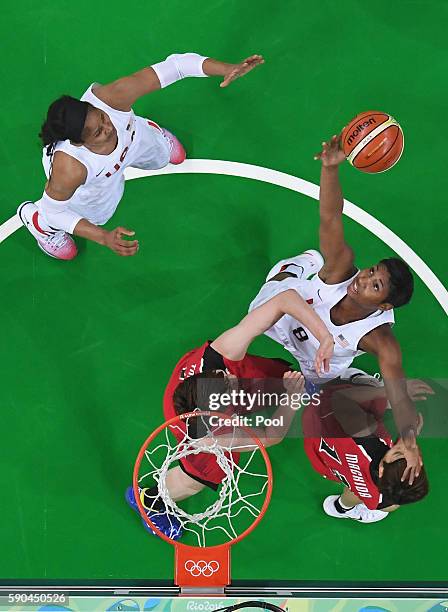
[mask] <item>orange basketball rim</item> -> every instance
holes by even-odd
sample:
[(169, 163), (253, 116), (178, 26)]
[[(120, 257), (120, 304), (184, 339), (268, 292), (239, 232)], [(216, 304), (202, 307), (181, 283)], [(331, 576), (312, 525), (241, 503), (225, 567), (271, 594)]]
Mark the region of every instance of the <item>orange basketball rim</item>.
[[(135, 498), (141, 515), (146, 523), (161, 539), (174, 546), (175, 552), (175, 584), (183, 590), (200, 590), (223, 592), (224, 588), (230, 584), (231, 580), (230, 567), (231, 547), (251, 533), (262, 519), (269, 505), (272, 493), (273, 481), (272, 467), (266, 450), (261, 442), (249, 428), (239, 424), (237, 429), (243, 432), (256, 452), (261, 454), (266, 472), (263, 490), (263, 501), (252, 521), (242, 532), (232, 537), (222, 544), (210, 546), (197, 546), (175, 541), (160, 531), (147, 515), (140, 498), (139, 489), (139, 475), (142, 463), (152, 443), (159, 435), (178, 428), (186, 430), (185, 439), (180, 442), (176, 441), (176, 447), (185, 449), (182, 454), (188, 453), (188, 446), (191, 442), (188, 432), (188, 423), (192, 419), (214, 416), (228, 417), (228, 415), (209, 411), (197, 411), (172, 418), (161, 425), (146, 439), (139, 452), (135, 464), (133, 474), (133, 486)], [(246, 474), (251, 478), (256, 475), (247, 470)], [(230, 455), (228, 446), (223, 446), (224, 451)], [(214, 435), (214, 440), (219, 442), (219, 436)], [(216, 449), (220, 446), (215, 444)], [(241, 467), (237, 469), (242, 472)]]

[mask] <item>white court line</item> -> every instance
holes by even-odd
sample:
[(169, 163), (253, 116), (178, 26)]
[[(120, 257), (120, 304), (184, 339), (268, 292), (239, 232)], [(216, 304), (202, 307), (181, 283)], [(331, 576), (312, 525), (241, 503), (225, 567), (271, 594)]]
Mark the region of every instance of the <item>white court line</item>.
[[(317, 200), (319, 199), (319, 186), (310, 182), (282, 172), (254, 165), (230, 161), (214, 160), (189, 159), (178, 166), (169, 165), (158, 171), (148, 171), (131, 168), (127, 168), (125, 172), (126, 180), (159, 175), (196, 173), (205, 174), (216, 174), (242, 177), (265, 182), (292, 190)], [(448, 315), (448, 292), (438, 278), (427, 265), (410, 247), (385, 225), (350, 201), (344, 199), (344, 214), (364, 227), (379, 238), (405, 260), (428, 288)], [(0, 243), (21, 226), (19, 216), (15, 215), (0, 226)]]

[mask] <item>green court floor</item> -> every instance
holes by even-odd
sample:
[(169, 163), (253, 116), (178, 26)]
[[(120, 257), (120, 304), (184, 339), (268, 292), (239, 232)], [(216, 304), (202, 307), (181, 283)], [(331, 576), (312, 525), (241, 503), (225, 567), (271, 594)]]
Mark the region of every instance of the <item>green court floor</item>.
[[(172, 550), (163, 542), (148, 536), (123, 500), (139, 445), (162, 420), (162, 395), (173, 366), (182, 354), (239, 321), (271, 265), (277, 260), (317, 245), (318, 209), (314, 200), (276, 186), (231, 176), (179, 175), (129, 180), (122, 203), (108, 227), (122, 225), (135, 229), (142, 247), (135, 258), (120, 258), (96, 244), (79, 241), (81, 255), (69, 264), (44, 257), (23, 227), (1, 244), (0, 263), (3, 278), (1, 366), (2, 396), (0, 575), (3, 579), (172, 579)], [(446, 283), (446, 146), (443, 120), (448, 90), (446, 83), (448, 4), (434, 0), (426, 2), (289, 1), (131, 2), (34, 2), (22, 0), (4, 7), (0, 30), (3, 43), (2, 80), (5, 92), (0, 120), (3, 181), (0, 222), (9, 218), (23, 199), (39, 199), (44, 181), (37, 134), (49, 103), (63, 92), (79, 96), (92, 81), (107, 82), (177, 52), (193, 51), (235, 62), (253, 53), (263, 53), (267, 64), (223, 91), (212, 79), (191, 79), (140, 100), (134, 109), (171, 129), (185, 142), (190, 157), (238, 161), (279, 170), (318, 183), (320, 166), (312, 159), (322, 140), (338, 131), (353, 115), (370, 108), (388, 111), (402, 123), (407, 144), (402, 159), (388, 174), (367, 176), (348, 166), (341, 170), (345, 196), (389, 227), (425, 261), (442, 282)], [(320, 509), (323, 498), (339, 488), (318, 478), (306, 461), (300, 440), (288, 440), (270, 450), (275, 476), (274, 501), (259, 528), (233, 551), (233, 578), (244, 580), (447, 580), (445, 488), (446, 430), (433, 426), (421, 443), (432, 492), (425, 501), (400, 510), (382, 523), (364, 526), (327, 518)], [(407, 375), (438, 380), (439, 396), (425, 406), (428, 423), (437, 423), (445, 404), (439, 400), (446, 378), (446, 314), (419, 278), (412, 304), (396, 313), (396, 334), (402, 344)], [(347, 237), (362, 267), (394, 253), (367, 229), (347, 218)], [(255, 342), (251, 352), (272, 356), (286, 356), (279, 346), (263, 337)], [(375, 361), (363, 356), (358, 365), (376, 372)]]

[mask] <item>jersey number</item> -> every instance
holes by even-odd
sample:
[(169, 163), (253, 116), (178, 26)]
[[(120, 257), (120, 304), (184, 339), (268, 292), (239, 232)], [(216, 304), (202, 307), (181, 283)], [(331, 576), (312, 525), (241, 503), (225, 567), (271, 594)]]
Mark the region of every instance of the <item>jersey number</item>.
[(348, 488), (350, 488), (350, 485), (348, 481), (345, 476), (335, 469), (332, 469), (332, 471), (337, 478)]
[(308, 335), (303, 327), (298, 327), (292, 331), (293, 334), (299, 342), (303, 342), (309, 339)]

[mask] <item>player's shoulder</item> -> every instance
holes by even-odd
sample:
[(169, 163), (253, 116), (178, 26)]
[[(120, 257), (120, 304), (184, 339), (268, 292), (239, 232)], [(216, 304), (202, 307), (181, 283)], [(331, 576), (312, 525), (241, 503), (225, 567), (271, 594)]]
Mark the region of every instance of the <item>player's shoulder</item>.
[(401, 352), (400, 345), (391, 328), (390, 324), (386, 323), (381, 325), (380, 325), (367, 333), (362, 339), (359, 344), (359, 346), (363, 351), (370, 352), (377, 354), (385, 351), (397, 353)]
[(68, 153), (64, 151), (55, 151), (52, 162), (52, 172), (56, 172), (55, 171), (64, 175), (68, 174), (77, 176), (79, 175), (86, 174), (87, 171), (85, 165), (73, 156)]
[(80, 161), (64, 151), (56, 151), (53, 156), (50, 183), (55, 188), (70, 188), (77, 187), (85, 182), (87, 175), (87, 168)]

